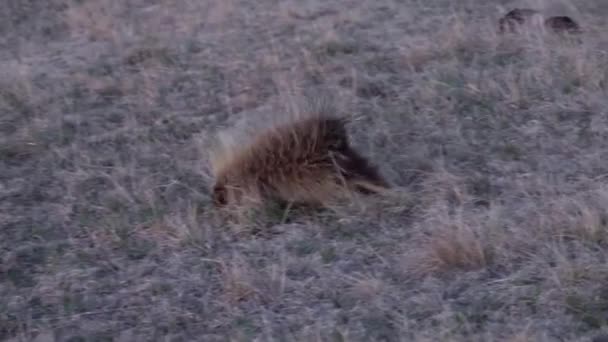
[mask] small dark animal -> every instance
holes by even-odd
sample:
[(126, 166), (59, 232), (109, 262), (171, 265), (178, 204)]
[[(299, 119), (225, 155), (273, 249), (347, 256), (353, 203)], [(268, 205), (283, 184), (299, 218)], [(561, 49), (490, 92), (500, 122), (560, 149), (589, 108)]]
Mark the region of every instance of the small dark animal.
[(545, 27), (551, 30), (556, 33), (560, 33), (577, 34), (582, 32), (582, 31), (578, 23), (571, 18), (567, 16), (556, 16), (545, 19)]
[(534, 9), (517, 8), (506, 13), (503, 17), (499, 19), (499, 33), (517, 33), (525, 26), (531, 25), (535, 19), (540, 19), (535, 23), (542, 25), (547, 29), (554, 33), (563, 34), (563, 33), (576, 34), (581, 33), (582, 31), (578, 23), (568, 16), (554, 16), (543, 20), (543, 16), (541, 12)]
[(374, 167), (361, 155), (350, 146), (345, 126), (345, 118), (315, 116), (276, 126), (258, 135), (250, 145), (226, 148), (211, 160), (216, 180), (212, 190), (213, 201), (217, 208), (233, 204), (262, 204), (268, 200), (276, 200), (282, 203), (288, 203), (310, 205), (325, 205), (330, 201), (347, 194), (352, 190), (365, 194), (378, 193), (388, 189), (389, 185)]

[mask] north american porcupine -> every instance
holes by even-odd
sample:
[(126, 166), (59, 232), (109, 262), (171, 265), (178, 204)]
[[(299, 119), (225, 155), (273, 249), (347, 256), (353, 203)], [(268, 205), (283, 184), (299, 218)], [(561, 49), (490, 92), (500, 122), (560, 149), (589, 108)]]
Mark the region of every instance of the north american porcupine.
[(580, 27), (578, 23), (571, 18), (567, 16), (556, 16), (545, 19), (545, 27), (550, 29), (556, 33), (564, 33), (575, 34), (582, 33), (582, 29)]
[(515, 8), (507, 13), (501, 18), (499, 20), (499, 33), (504, 33), (508, 32), (513, 33), (518, 32), (523, 27), (527, 25), (533, 24), (534, 19), (537, 19), (537, 24), (544, 26), (544, 28), (558, 34), (565, 33), (577, 34), (582, 32), (582, 31), (578, 23), (568, 16), (555, 16), (544, 19), (543, 15), (539, 10), (524, 8)]
[(377, 193), (388, 189), (389, 185), (374, 167), (361, 155), (351, 147), (345, 126), (346, 122), (345, 118), (325, 116), (314, 116), (275, 126), (256, 136), (252, 142), (246, 146), (240, 147), (233, 146), (215, 155), (211, 161), (215, 178), (212, 193), (213, 201), (216, 207), (221, 207), (231, 204), (260, 203), (266, 200), (273, 200), (283, 203), (323, 205), (346, 194), (351, 190), (363, 193)]

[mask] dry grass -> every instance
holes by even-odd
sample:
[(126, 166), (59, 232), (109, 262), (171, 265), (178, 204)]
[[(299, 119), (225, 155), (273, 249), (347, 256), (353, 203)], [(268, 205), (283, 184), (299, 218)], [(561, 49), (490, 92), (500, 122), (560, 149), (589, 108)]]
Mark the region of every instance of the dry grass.
[[(608, 335), (608, 111), (608, 41), (606, 35), (608, 8), (603, 0), (552, 3), (421, 1), (281, 1), (182, 1), (174, 3), (52, 0), (12, 2), (0, 9), (0, 307), (0, 340), (17, 341), (283, 340), (388, 341), (588, 341)], [(216, 133), (231, 128), (237, 144), (269, 123), (304, 111), (323, 98), (351, 120), (352, 141), (396, 187), (391, 195), (364, 197), (323, 210), (271, 210), (245, 213), (232, 222), (212, 208), (210, 188), (214, 181), (208, 162)], [(586, 32), (570, 39), (531, 29), (519, 35), (497, 36), (497, 19), (512, 7), (536, 7), (551, 15), (571, 15)]]

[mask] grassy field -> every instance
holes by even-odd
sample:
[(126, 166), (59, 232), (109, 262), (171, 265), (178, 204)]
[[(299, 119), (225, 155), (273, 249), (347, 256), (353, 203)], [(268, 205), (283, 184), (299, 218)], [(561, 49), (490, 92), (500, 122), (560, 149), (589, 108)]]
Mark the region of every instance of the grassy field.
[[(289, 0), (127, 1), (103, 0), (9, 0), (0, 9), (0, 340), (19, 341), (599, 341), (608, 334), (608, 2), (604, 0), (561, 1), (403, 0)], [(207, 159), (218, 132), (230, 128), (238, 138), (263, 128), (270, 119), (304, 111), (321, 99), (354, 120), (349, 126), (354, 145), (374, 162), (394, 187), (394, 196), (360, 198), (350, 203), (311, 213), (261, 215), (237, 222), (225, 219), (212, 208), (209, 188), (213, 182)], [(516, 6), (541, 8), (550, 15), (571, 15), (587, 32), (573, 39), (532, 31), (516, 36), (496, 36), (497, 18)]]

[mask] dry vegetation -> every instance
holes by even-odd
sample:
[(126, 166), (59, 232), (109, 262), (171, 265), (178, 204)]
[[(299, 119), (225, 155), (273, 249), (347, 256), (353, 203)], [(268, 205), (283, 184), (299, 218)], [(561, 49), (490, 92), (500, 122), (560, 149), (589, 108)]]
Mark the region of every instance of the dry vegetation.
[[(284, 1), (211, 0), (207, 1), (9, 0), (0, 9), (0, 341), (248, 341), (252, 340), (341, 341), (590, 341), (608, 333), (608, 6), (606, 0), (521, 2), (468, 0)], [(352, 141), (396, 187), (394, 195), (358, 198), (351, 203), (317, 211), (248, 213), (244, 221), (227, 220), (213, 210), (210, 194), (209, 149), (218, 130), (235, 126), (239, 137), (263, 127), (269, 118), (301, 111), (322, 94), (332, 99), (337, 110), (352, 116)], [(561, 38), (543, 31), (498, 37), (496, 19), (513, 7), (541, 7), (552, 15), (570, 15), (582, 25), (586, 32), (577, 38)]]

